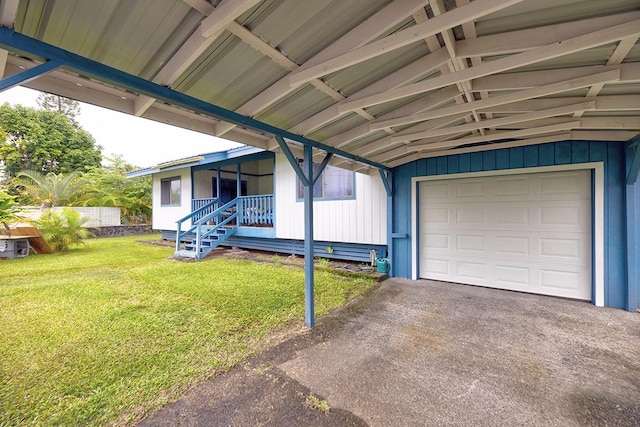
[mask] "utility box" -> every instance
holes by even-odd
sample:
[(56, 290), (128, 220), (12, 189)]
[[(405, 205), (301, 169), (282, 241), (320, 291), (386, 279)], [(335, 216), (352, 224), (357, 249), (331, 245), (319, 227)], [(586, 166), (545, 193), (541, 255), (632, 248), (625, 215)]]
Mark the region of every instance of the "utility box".
[(28, 239), (20, 237), (16, 238), (6, 237), (0, 237), (0, 259), (9, 259), (20, 258), (25, 257), (29, 255), (29, 243)]

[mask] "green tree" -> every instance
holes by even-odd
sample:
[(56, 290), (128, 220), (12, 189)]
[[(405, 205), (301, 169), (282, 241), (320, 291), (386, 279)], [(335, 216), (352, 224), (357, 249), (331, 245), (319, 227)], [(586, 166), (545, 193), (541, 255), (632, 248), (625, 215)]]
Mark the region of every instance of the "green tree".
[(37, 99), (37, 102), (41, 109), (51, 111), (57, 111), (65, 115), (75, 122), (75, 118), (80, 114), (80, 105), (78, 101), (63, 97), (58, 95), (42, 92), (41, 92)]
[(101, 168), (95, 168), (85, 174), (84, 178), (92, 183), (93, 187), (92, 197), (85, 202), (85, 206), (109, 206), (121, 208), (123, 223), (147, 223), (151, 217), (152, 203), (151, 198), (152, 186), (150, 177), (140, 177), (127, 179), (126, 173), (135, 170), (136, 167), (128, 163), (119, 154), (107, 158), (110, 163)]
[(84, 225), (90, 220), (73, 209), (66, 206), (60, 213), (53, 212), (49, 209), (44, 212), (40, 219), (35, 222), (42, 235), (49, 245), (55, 251), (64, 251), (73, 246), (78, 246), (86, 244), (83, 240), (94, 235)]
[(65, 174), (58, 174), (52, 173), (44, 174), (38, 171), (23, 171), (18, 174), (18, 179), (14, 181), (24, 199), (39, 204), (44, 208), (56, 206), (66, 206), (83, 205), (86, 200), (90, 198), (93, 190), (90, 185), (90, 182), (85, 178), (78, 171)]
[(74, 171), (85, 171), (91, 168), (100, 166), (102, 159), (101, 148), (90, 134), (82, 129), (63, 113), (56, 111), (38, 110), (21, 106), (12, 107), (6, 104), (0, 107), (0, 128), (7, 136), (0, 141), (0, 160), (4, 163), (5, 169), (4, 173), (10, 178), (15, 177), (22, 170), (36, 170), (46, 173), (66, 173)]

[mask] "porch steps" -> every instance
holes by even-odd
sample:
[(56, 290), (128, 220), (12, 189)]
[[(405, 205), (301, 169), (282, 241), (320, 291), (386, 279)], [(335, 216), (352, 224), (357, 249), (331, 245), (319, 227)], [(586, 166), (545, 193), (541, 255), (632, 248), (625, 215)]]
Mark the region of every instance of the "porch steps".
[(234, 227), (220, 227), (212, 234), (201, 240), (199, 254), (196, 250), (197, 245), (195, 236), (190, 243), (185, 244), (184, 249), (176, 251), (173, 255), (180, 257), (184, 257), (197, 259), (201, 259), (217, 247), (231, 236), (236, 233), (238, 227), (232, 226)]

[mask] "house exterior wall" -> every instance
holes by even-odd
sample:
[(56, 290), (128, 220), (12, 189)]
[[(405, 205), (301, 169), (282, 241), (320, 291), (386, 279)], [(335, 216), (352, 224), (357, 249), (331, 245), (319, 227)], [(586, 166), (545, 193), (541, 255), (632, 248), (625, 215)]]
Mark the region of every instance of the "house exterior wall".
[[(342, 200), (315, 200), (314, 205), (314, 240), (368, 244), (386, 245), (386, 193), (380, 177), (376, 174), (371, 176), (355, 173), (355, 198)], [(304, 239), (304, 209), (303, 202), (297, 199), (297, 175), (284, 155), (276, 154), (275, 176), (276, 214), (275, 218), (276, 237), (286, 239)]]
[[(566, 141), (553, 143), (446, 156), (415, 161), (394, 169), (393, 191), (393, 232), (400, 237), (393, 240), (392, 253), (393, 276), (410, 278), (412, 273), (412, 227), (411, 190), (412, 177), (433, 176), (473, 172), (494, 171), (499, 175), (501, 170), (597, 162), (601, 162), (604, 166), (604, 303), (607, 306), (630, 309), (637, 306), (637, 283), (629, 283), (627, 270), (630, 257), (638, 255), (628, 254), (627, 247), (627, 233), (628, 223), (636, 220), (626, 216), (625, 192), (629, 191), (625, 182), (625, 146), (620, 143), (584, 141)], [(638, 238), (636, 230), (634, 236)], [(637, 189), (632, 190), (637, 194)]]
[[(152, 228), (158, 230), (176, 230), (176, 220), (185, 216), (191, 212), (191, 198), (192, 190), (190, 168), (183, 168), (159, 173), (153, 175), (152, 192)], [(161, 206), (161, 180), (164, 178), (176, 177), (177, 176), (181, 177), (181, 202), (179, 206)], [(189, 224), (184, 224), (190, 226), (190, 221)]]
[[(379, 175), (355, 174), (355, 198), (346, 200), (319, 200), (314, 203), (314, 240), (321, 241), (382, 245), (386, 245), (386, 193)], [(274, 194), (276, 203), (275, 218), (276, 238), (304, 240), (304, 210), (302, 201), (297, 199), (297, 177), (284, 155), (277, 155), (274, 172), (273, 160), (269, 159), (243, 164), (240, 170), (256, 176), (247, 177), (249, 194)], [(153, 174), (153, 228), (159, 230), (176, 230), (176, 220), (189, 214), (191, 205), (192, 174), (189, 167)], [(160, 206), (160, 179), (181, 176), (181, 206)], [(211, 179), (216, 175), (215, 171), (199, 170), (193, 172), (193, 189), (195, 198), (211, 198)], [(222, 178), (236, 179), (235, 173), (223, 173)], [(229, 165), (222, 168), (226, 170), (232, 170), (236, 167)]]

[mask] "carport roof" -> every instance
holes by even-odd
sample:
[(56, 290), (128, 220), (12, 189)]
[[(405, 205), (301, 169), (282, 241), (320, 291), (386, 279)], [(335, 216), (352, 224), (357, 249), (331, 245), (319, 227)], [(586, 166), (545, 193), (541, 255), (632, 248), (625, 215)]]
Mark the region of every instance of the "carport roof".
[[(332, 147), (352, 157), (335, 155), (332, 164), (363, 171), (375, 164), (393, 167), (421, 158), (501, 147), (512, 147), (561, 140), (627, 141), (640, 132), (640, 2), (636, 0), (346, 0), (160, 0), (1, 0), (0, 21), (15, 32), (183, 94)], [(132, 90), (101, 75), (78, 71), (72, 61), (23, 85), (273, 151), (280, 149), (272, 134), (222, 121), (219, 116)], [(5, 44), (8, 54), (0, 55), (5, 77), (33, 68), (49, 58)]]

